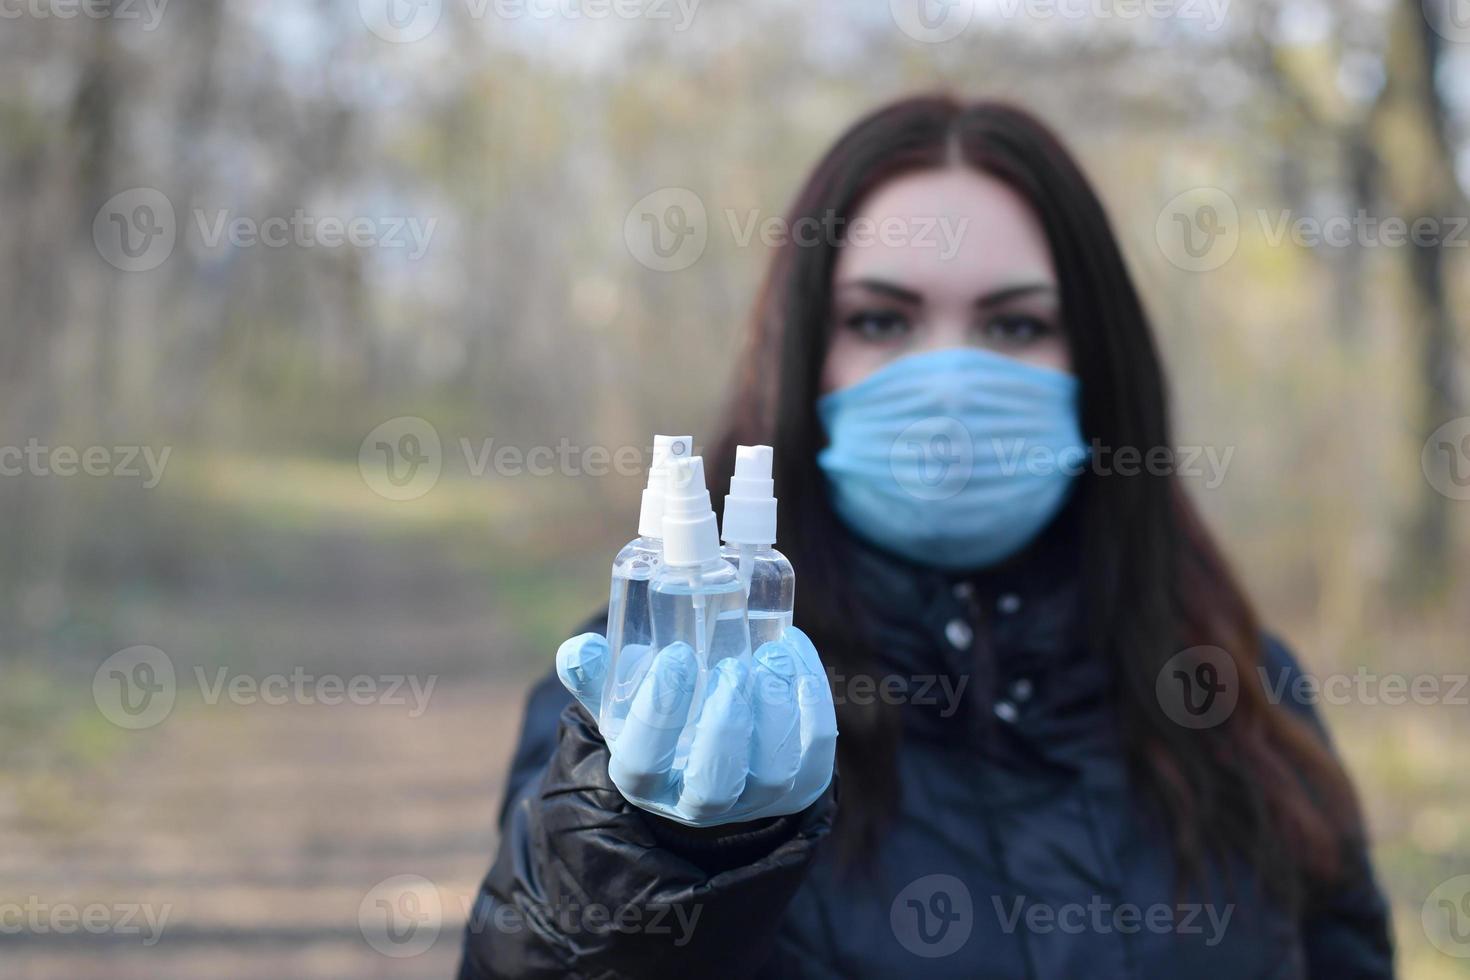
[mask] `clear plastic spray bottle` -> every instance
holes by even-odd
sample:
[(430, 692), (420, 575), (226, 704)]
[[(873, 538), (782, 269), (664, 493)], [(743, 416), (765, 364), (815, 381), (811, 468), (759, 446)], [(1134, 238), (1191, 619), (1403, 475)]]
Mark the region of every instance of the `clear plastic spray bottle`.
[(693, 437), (656, 435), (646, 488), (642, 495), (638, 535), (621, 550), (613, 561), (607, 628), (609, 659), (598, 726), (607, 738), (614, 737), (628, 709), (628, 705), (648, 665), (647, 653), (653, 641), (648, 598), (649, 586), (661, 563), (663, 554), (662, 529), (664, 498), (669, 460), (692, 456)]
[(738, 446), (734, 473), (725, 503), (723, 522), (724, 557), (736, 569), (747, 594), (751, 649), (756, 650), (764, 643), (778, 639), (792, 623), (795, 585), (794, 570), (785, 556), (775, 549), (777, 518), (777, 501), (773, 494), (771, 446)]
[[(707, 490), (701, 457), (671, 460), (664, 502), (663, 531), (663, 560), (648, 591), (655, 650), (680, 640), (694, 649), (699, 667), (691, 712), (698, 712), (710, 671), (722, 659), (737, 656), (751, 657), (745, 589), (735, 568), (721, 556), (718, 527)], [(676, 751), (674, 766), (679, 766), (687, 755), (693, 727), (686, 724)]]

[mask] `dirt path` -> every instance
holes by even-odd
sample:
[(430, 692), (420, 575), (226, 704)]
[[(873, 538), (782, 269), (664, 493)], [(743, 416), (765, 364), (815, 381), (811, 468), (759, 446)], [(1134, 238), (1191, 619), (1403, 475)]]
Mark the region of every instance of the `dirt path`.
[(403, 705), (184, 705), (157, 729), (141, 734), (86, 791), (87, 810), (66, 834), (25, 832), (0, 812), (0, 959), (5, 977), (42, 978), (356, 977), (452, 977), (466, 910), (493, 853), (495, 806), (521, 710), (521, 686), (459, 685), (443, 681), (417, 719)]

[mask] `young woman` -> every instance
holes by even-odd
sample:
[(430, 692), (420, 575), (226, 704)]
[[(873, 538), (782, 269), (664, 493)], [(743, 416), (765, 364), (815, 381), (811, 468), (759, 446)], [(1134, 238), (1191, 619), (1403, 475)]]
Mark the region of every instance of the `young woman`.
[[(775, 446), (781, 544), (798, 572), (796, 630), (711, 683), (687, 769), (671, 771), (672, 741), (632, 717), (609, 747), (595, 721), (607, 644), (588, 634), (562, 645), (557, 670), (532, 692), (502, 811), (499, 854), (470, 917), (461, 977), (1055, 977), (1391, 977), (1387, 909), (1373, 879), (1353, 790), (1310, 707), (1281, 698), (1297, 668), (1284, 646), (1262, 633), (1249, 603), (1172, 469), (1165, 384), (1150, 328), (1099, 200), (1073, 159), (1044, 125), (1009, 106), (924, 96), (895, 103), (856, 123), (816, 165), (787, 219), (837, 230), (835, 241), (792, 240), (777, 250), (758, 306), (725, 437), (708, 462), (728, 476), (737, 443)], [(689, 704), (688, 648), (658, 651), (639, 692), (646, 713)]]

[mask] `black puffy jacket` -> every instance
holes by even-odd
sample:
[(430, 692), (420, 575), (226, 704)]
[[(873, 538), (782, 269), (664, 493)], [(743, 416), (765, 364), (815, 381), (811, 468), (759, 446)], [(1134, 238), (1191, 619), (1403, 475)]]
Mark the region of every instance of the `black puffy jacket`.
[[(1079, 598), (1069, 551), (1052, 547), (1002, 571), (959, 579), (864, 552), (851, 577), (871, 612), (903, 719), (896, 817), (866, 870), (845, 870), (824, 840), (831, 828), (841, 781), (805, 813), (752, 825), (693, 831), (638, 810), (622, 799), (607, 776), (607, 751), (590, 716), (549, 675), (530, 696), (501, 815), (501, 843), (467, 926), (460, 980), (494, 977), (779, 977), (1229, 978), (1308, 978), (1326, 980), (1393, 976), (1387, 910), (1363, 852), (1350, 880), (1301, 915), (1283, 914), (1243, 874), (1217, 874), (1189, 899), (1174, 894), (1175, 867), (1165, 834), (1130, 787), (1107, 694), (1107, 671), (1078, 642)], [(1298, 669), (1282, 645), (1268, 640), (1266, 666), (1275, 680)], [(884, 696), (875, 688), (847, 685), (848, 696)], [(981, 628), (989, 655), (971, 658)]]

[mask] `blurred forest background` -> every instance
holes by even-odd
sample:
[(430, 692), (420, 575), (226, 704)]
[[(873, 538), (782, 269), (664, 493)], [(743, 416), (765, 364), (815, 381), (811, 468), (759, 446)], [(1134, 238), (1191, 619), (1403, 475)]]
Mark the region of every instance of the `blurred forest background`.
[[(472, 0), (99, 0), (27, 0), (3, 5), (0, 43), (0, 447), (49, 447), (0, 483), (0, 904), (169, 908), (163, 939), (38, 927), (0, 933), (0, 972), (8, 976), (448, 976), (463, 917), (494, 846), (495, 807), (526, 684), (549, 667), (556, 644), (605, 597), (607, 560), (634, 529), (639, 476), (480, 465), (499, 447), (645, 447), (654, 430), (712, 437), (729, 371), (769, 248), (740, 234), (750, 216), (779, 217), (814, 158), (859, 114), (896, 95), (934, 87), (1021, 101), (1063, 131), (1100, 187), (1161, 336), (1174, 387), (1180, 443), (1233, 451), (1224, 480), (1192, 484), (1268, 621), (1315, 671), (1447, 676), (1470, 669), (1469, 361), (1470, 7), (1464, 0), (1185, 0), (1148, 5), (997, 0), (940, 7), (813, 0), (607, 7), (567, 2), (500, 6)], [(1434, 942), (1423, 918), (1436, 887), (1470, 871), (1470, 709), (1460, 704), (1390, 705), (1362, 699), (1323, 708), (1365, 796), (1408, 977), (1470, 977), (1470, 949)], [(399, 705), (212, 703), (195, 672), (412, 677), (438, 682), (420, 716)], [(107, 658), (142, 644), (167, 653), (179, 691), (168, 717), (131, 731), (101, 712), (93, 684)], [(372, 938), (373, 889), (404, 873), (428, 880), (436, 939), (407, 959)], [(702, 252), (668, 270), (637, 239), (648, 206), (687, 190), (698, 202)], [(360, 223), (365, 240), (335, 247), (304, 232), (274, 246), (217, 230), (296, 215)], [(1289, 231), (1358, 215), (1435, 223), (1434, 241), (1396, 244), (1363, 225), (1338, 242)], [(369, 462), (379, 443), (430, 453), (431, 487), (383, 482)], [(66, 475), (62, 447), (107, 449), (110, 476)]]

